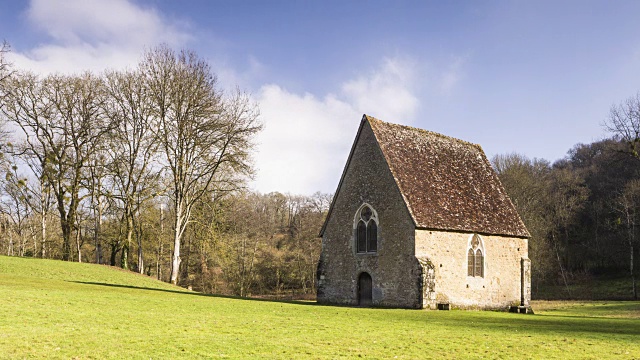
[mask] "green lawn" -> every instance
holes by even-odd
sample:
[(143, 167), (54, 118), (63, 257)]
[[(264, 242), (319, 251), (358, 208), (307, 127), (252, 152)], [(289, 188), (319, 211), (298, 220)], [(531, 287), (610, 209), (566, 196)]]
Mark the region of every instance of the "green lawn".
[(333, 307), (301, 302), (291, 303), (206, 296), (161, 283), (147, 277), (102, 266), (0, 256), (0, 358), (137, 358), (141, 359), (160, 358), (348, 358), (355, 357), (413, 359), (436, 358), (545, 358), (640, 359), (640, 302), (539, 302), (534, 304), (536, 315), (472, 311), (430, 311)]

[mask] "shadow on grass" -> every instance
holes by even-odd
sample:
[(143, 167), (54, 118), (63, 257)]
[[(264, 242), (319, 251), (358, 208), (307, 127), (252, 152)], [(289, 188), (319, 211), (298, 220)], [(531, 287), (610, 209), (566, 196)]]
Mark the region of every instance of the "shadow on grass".
[(322, 305), (312, 301), (290, 300), (266, 299), (224, 295), (214, 294), (208, 294), (184, 290), (185, 291), (176, 290), (153, 288), (129, 285), (113, 284), (96, 282), (76, 281), (66, 281), (69, 282), (88, 285), (93, 285), (110, 287), (132, 289), (163, 292), (183, 295), (187, 295), (207, 297), (231, 299), (240, 300), (251, 301), (270, 302), (303, 305), (322, 306)]
[(538, 315), (502, 313), (498, 313), (491, 311), (473, 311), (455, 310), (448, 312), (437, 312), (438, 316), (425, 319), (413, 319), (417, 322), (421, 322), (435, 327), (442, 326), (456, 327), (479, 334), (493, 334), (497, 331), (504, 334), (512, 334), (514, 342), (524, 337), (540, 337), (562, 338), (567, 337), (598, 338), (602, 336), (609, 338), (634, 337), (640, 336), (640, 323), (637, 319), (623, 318), (613, 318), (580, 316), (552, 315), (548, 314)]
[[(569, 316), (565, 315), (552, 315), (546, 314), (533, 317), (522, 318), (522, 320), (515, 320), (513, 324), (506, 325), (507, 327), (518, 328), (527, 332), (541, 334), (571, 335), (580, 333), (584, 334), (621, 335), (640, 336), (640, 323), (635, 319), (623, 318), (598, 317), (574, 315)], [(504, 325), (497, 322), (488, 321), (487, 323), (496, 326)]]
[[(504, 314), (507, 316), (496, 318), (491, 311), (464, 311), (456, 310), (444, 312), (436, 311), (445, 317), (438, 316), (426, 318), (422, 316), (432, 311), (410, 311), (393, 312), (393, 319), (389, 319), (390, 314), (383, 311), (368, 313), (369, 317), (376, 318), (380, 317), (380, 321), (416, 321), (421, 323), (428, 320), (431, 324), (440, 323), (445, 325), (463, 328), (476, 328), (480, 331), (500, 329), (518, 334), (518, 329), (520, 335), (533, 334), (563, 336), (574, 336), (578, 334), (627, 335), (640, 336), (640, 322), (631, 318), (618, 318), (602, 317), (577, 314), (553, 314), (553, 312), (547, 312), (543, 315)], [(252, 298), (212, 294), (166, 289), (162, 289), (127, 285), (79, 281), (68, 281), (74, 283), (108, 287), (162, 292), (185, 295), (259, 302), (281, 303), (321, 307), (355, 308), (356, 307), (325, 305), (307, 301)], [(619, 310), (627, 309), (628, 304), (621, 305)]]

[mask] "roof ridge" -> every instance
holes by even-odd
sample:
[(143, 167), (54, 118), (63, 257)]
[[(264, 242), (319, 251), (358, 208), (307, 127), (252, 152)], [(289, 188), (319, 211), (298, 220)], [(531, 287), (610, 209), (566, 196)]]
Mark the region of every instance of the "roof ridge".
[(381, 124), (395, 126), (403, 128), (407, 130), (414, 131), (442, 138), (446, 140), (454, 141), (462, 144), (472, 146), (482, 150), (482, 148), (479, 144), (471, 142), (457, 138), (449, 136), (436, 132), (415, 127), (407, 125), (399, 124), (383, 121), (372, 116), (365, 114), (364, 113), (364, 117), (372, 124), (380, 123)]

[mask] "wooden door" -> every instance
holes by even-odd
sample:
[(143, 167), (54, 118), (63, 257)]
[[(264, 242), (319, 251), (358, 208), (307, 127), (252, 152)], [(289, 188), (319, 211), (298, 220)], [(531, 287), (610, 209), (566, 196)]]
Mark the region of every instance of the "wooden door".
[(368, 273), (364, 272), (360, 274), (358, 281), (358, 306), (370, 306), (372, 303), (372, 278)]

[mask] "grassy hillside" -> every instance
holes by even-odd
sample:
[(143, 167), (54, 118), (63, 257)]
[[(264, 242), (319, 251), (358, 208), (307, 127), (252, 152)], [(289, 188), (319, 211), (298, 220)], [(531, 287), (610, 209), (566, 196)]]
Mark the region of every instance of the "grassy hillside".
[(0, 256), (0, 275), (4, 275), (14, 277), (25, 277), (31, 279), (52, 280), (66, 282), (72, 282), (108, 284), (154, 289), (161, 289), (187, 292), (187, 290), (170, 284), (158, 281), (152, 278), (128, 271), (117, 268), (92, 264), (63, 262), (55, 260), (46, 260), (30, 258), (24, 258)]
[(412, 359), (421, 358), (581, 358), (640, 358), (640, 302), (607, 302), (589, 303), (539, 302), (536, 316), (494, 312), (452, 311), (427, 311), (319, 306), (313, 303), (248, 300), (202, 295), (165, 284), (146, 277), (102, 266), (0, 256), (0, 358), (191, 358), (347, 358), (358, 357)]

